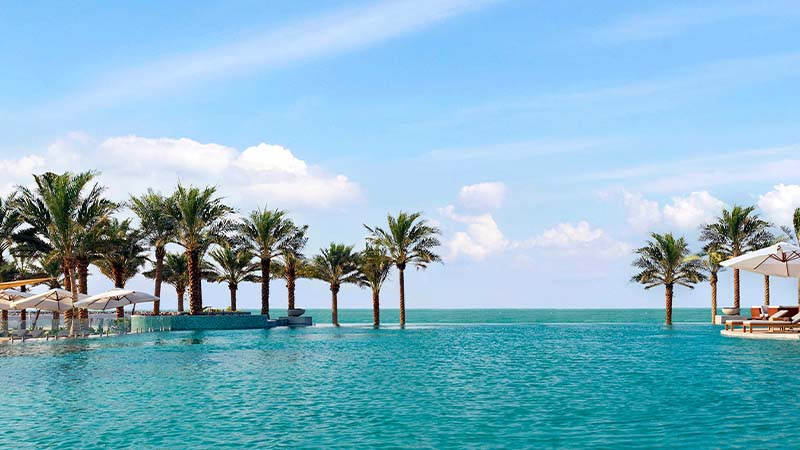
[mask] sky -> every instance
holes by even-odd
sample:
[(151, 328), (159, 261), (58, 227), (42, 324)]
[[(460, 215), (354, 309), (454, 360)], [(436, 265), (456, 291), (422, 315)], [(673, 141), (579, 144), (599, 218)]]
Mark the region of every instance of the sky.
[[(663, 307), (663, 290), (646, 291), (631, 282), (633, 253), (653, 231), (683, 234), (698, 251), (698, 227), (732, 204), (756, 205), (761, 215), (778, 225), (789, 224), (791, 211), (800, 205), (800, 141), (797, 120), (800, 101), (800, 3), (789, 1), (720, 2), (459, 0), (277, 1), (228, 0), (137, 2), (0, 2), (0, 193), (32, 183), (32, 172), (97, 170), (109, 196), (119, 202), (150, 187), (169, 194), (177, 183), (214, 186), (243, 215), (257, 207), (285, 208), (296, 222), (310, 225), (309, 257), (332, 241), (363, 246), (364, 224), (383, 225), (389, 212), (420, 211), (442, 230), (442, 263), (406, 275), (407, 308), (542, 308)], [(304, 280), (298, 284), (298, 307), (328, 307), (330, 294), (324, 282)], [(675, 307), (703, 307), (709, 305), (709, 286), (676, 290)], [(350, 285), (340, 292), (340, 308), (370, 308), (370, 292)], [(795, 280), (775, 279), (772, 283), (772, 304), (795, 304)], [(762, 277), (743, 274), (743, 305), (761, 304)], [(223, 308), (228, 303), (227, 286), (204, 284), (204, 304)], [(258, 285), (240, 287), (239, 308), (260, 306)], [(732, 275), (724, 271), (719, 285), (720, 306), (732, 303)], [(397, 307), (397, 273), (383, 290), (382, 306)], [(94, 293), (112, 285), (95, 268), (88, 285)], [(272, 282), (272, 307), (285, 307), (285, 286)], [(128, 287), (150, 291), (153, 282), (138, 276)], [(167, 286), (162, 307), (175, 308), (174, 290)]]

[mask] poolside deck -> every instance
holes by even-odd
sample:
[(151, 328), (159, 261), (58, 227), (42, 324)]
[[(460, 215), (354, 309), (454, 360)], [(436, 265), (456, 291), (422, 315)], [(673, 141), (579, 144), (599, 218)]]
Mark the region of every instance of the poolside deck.
[(729, 337), (749, 339), (776, 340), (800, 340), (800, 333), (796, 332), (785, 332), (777, 331), (757, 330), (753, 332), (744, 332), (740, 329), (734, 330), (720, 330), (720, 333), (724, 336)]

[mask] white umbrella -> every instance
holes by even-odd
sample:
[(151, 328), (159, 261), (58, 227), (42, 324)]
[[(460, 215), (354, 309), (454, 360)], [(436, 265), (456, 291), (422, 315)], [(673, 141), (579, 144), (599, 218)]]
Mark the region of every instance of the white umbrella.
[(33, 294), (28, 292), (24, 292), (14, 289), (5, 289), (0, 292), (0, 310), (8, 310), (13, 309), (13, 301), (32, 296)]
[(147, 293), (136, 291), (117, 288), (88, 297), (75, 303), (75, 307), (97, 310), (106, 310), (133, 304), (151, 302), (159, 300), (159, 298)]
[(800, 247), (786, 242), (782, 242), (771, 246), (750, 252), (722, 262), (722, 266), (773, 276), (796, 278), (800, 277)]
[[(61, 312), (71, 310), (73, 306), (72, 297), (72, 292), (63, 289), (58, 288), (51, 289), (42, 293), (18, 300), (12, 303), (14, 309), (25, 309), (29, 308), (57, 312)], [(84, 294), (78, 294), (78, 299), (83, 299), (88, 296)]]

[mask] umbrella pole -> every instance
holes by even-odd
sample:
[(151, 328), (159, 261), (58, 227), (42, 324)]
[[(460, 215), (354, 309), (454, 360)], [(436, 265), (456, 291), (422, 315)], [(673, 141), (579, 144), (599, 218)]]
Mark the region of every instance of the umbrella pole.
[(37, 310), (37, 312), (35, 316), (33, 324), (31, 329), (34, 330), (35, 330), (37, 322), (41, 312), (41, 310)]

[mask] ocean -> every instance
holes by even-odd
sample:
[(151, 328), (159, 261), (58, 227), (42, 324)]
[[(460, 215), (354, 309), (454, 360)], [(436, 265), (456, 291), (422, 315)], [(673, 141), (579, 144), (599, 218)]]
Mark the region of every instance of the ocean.
[[(324, 448), (491, 448), (583, 448), (790, 448), (800, 441), (800, 407), (793, 402), (800, 370), (800, 342), (739, 340), (720, 336), (718, 328), (708, 323), (709, 310), (676, 309), (674, 326), (663, 326), (663, 310), (409, 310), (406, 330), (391, 324), (377, 330), (370, 327), (370, 310), (341, 310), (340, 322), (352, 324), (338, 329), (323, 324), (330, 320), (329, 310), (309, 310), (320, 325), (304, 329), (154, 333), (95, 339), (0, 345), (0, 375), (4, 381), (4, 410), (0, 418), (0, 443), (13, 448), (250, 448), (277, 446)], [(397, 321), (397, 311), (383, 310), (382, 320)]]

